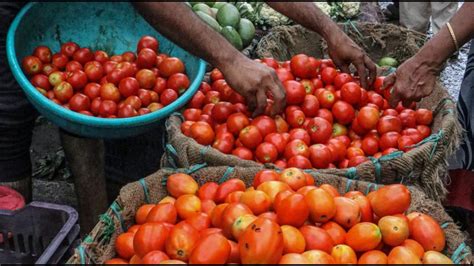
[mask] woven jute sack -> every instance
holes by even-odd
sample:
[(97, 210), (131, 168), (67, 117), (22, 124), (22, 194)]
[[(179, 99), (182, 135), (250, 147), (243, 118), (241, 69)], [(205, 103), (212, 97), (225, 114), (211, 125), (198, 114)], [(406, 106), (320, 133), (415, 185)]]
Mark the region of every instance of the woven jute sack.
[[(194, 177), (200, 185), (212, 181), (220, 183), (231, 178), (238, 178), (244, 181), (248, 187), (252, 185), (254, 175), (263, 167), (208, 167), (203, 164), (184, 169), (165, 168), (139, 181), (129, 184), (122, 188), (120, 194), (109, 210), (101, 217), (100, 221), (75, 251), (74, 255), (69, 259), (68, 263), (102, 263), (116, 256), (114, 246), (116, 237), (133, 225), (136, 211), (142, 204), (155, 203), (167, 195), (166, 182), (168, 176), (174, 173), (187, 173)], [(412, 200), (409, 212), (416, 211), (431, 215), (443, 228), (446, 236), (446, 246), (444, 253), (458, 263), (470, 263), (472, 256), (470, 248), (464, 244), (467, 236), (461, 232), (457, 226), (439, 203), (430, 199), (418, 188), (409, 186)], [(333, 185), (342, 193), (353, 190), (360, 191), (365, 194), (381, 187), (373, 183), (354, 180), (328, 175), (320, 175), (314, 171), (307, 171), (315, 178), (316, 186), (324, 183)]]
[[(433, 111), (434, 119), (431, 136), (424, 140), (407, 153), (397, 152), (378, 159), (373, 158), (369, 161), (354, 168), (344, 169), (320, 169), (319, 173), (339, 176), (382, 184), (402, 183), (418, 186), (431, 198), (441, 202), (445, 198), (447, 191), (444, 185), (449, 182), (447, 172), (447, 157), (458, 147), (460, 140), (461, 127), (456, 117), (456, 110), (455, 103), (450, 97), (445, 88), (438, 83), (430, 96), (425, 98), (418, 104), (418, 108), (426, 108)], [(416, 53), (425, 40), (425, 35), (390, 24), (349, 23), (340, 25), (353, 40), (359, 44), (370, 56), (375, 62), (384, 56), (391, 56), (402, 62)], [(162, 159), (162, 166), (187, 167), (195, 164), (204, 163), (214, 166), (230, 166), (259, 167), (258, 163), (244, 160), (232, 155), (226, 155), (211, 147), (204, 147), (182, 133), (180, 128), (183, 118), (178, 114), (174, 114), (166, 121), (167, 139), (165, 155)], [(319, 58), (328, 57), (325, 53), (326, 45), (319, 35), (300, 26), (280, 26), (272, 29), (258, 44), (255, 52), (259, 58), (272, 57), (281, 61), (290, 59), (294, 54), (305, 53)]]

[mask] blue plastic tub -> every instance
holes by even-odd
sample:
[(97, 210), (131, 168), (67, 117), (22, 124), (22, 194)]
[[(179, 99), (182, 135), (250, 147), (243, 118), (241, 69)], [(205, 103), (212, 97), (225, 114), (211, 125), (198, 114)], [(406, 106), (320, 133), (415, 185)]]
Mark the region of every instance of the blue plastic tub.
[[(205, 62), (182, 49), (161, 35), (138, 14), (130, 3), (124, 2), (49, 2), (45, 3), (28, 3), (17, 16), (10, 27), (7, 38), (7, 57), (14, 76), (25, 92), (29, 100), (41, 114), (63, 129), (81, 136), (100, 138), (122, 138), (143, 133), (157, 126), (161, 120), (186, 104), (192, 97), (198, 89), (205, 72)], [(101, 49), (106, 51), (110, 54), (120, 54), (126, 51), (135, 51), (138, 40), (142, 35), (150, 35), (155, 37), (159, 40), (161, 52), (180, 58), (185, 64), (187, 74), (191, 81), (190, 88), (174, 102), (158, 111), (145, 115), (131, 118), (109, 119), (87, 116), (66, 109), (54, 103), (45, 97), (32, 86), (21, 69), (21, 59), (27, 55), (31, 54), (37, 45), (47, 45), (55, 52), (59, 51), (61, 44), (71, 40), (83, 47), (88, 47), (94, 50)]]

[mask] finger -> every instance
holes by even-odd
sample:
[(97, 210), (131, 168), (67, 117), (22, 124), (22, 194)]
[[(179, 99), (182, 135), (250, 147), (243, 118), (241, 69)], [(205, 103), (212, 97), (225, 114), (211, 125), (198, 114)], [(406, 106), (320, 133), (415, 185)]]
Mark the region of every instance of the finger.
[(364, 63), (359, 61), (360, 62), (355, 62), (355, 64), (359, 77), (361, 84), (364, 89), (367, 89), (367, 78), (366, 71)]
[(265, 110), (267, 103), (267, 97), (264, 89), (259, 89), (257, 92), (256, 98), (257, 106), (253, 114), (253, 117), (257, 116), (263, 113)]
[(371, 59), (367, 56), (366, 57), (365, 55), (364, 60), (365, 65), (369, 71), (369, 84), (367, 85), (371, 86), (375, 80), (377, 72), (377, 70), (376, 66)]
[(256, 100), (256, 96), (251, 94), (247, 94), (243, 97), (245, 97), (248, 107), (249, 111), (254, 111), (256, 107), (257, 103)]
[(390, 106), (394, 108), (397, 106), (401, 99), (399, 92), (396, 86), (393, 86), (391, 89), (389, 101)]
[(384, 78), (383, 84), (382, 86), (382, 90), (383, 90), (395, 84), (396, 80), (396, 72), (393, 73)]
[(286, 105), (286, 92), (282, 84), (278, 78), (279, 77), (274, 77), (273, 80), (273, 84), (269, 84), (268, 88), (271, 92), (273, 96), (274, 103), (272, 109), (272, 116), (273, 116), (282, 112), (283, 112), (284, 109)]

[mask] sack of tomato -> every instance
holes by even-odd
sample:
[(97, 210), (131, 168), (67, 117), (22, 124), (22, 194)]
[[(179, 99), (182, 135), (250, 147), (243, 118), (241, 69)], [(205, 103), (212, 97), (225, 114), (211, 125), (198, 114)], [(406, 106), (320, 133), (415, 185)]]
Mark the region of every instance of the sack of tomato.
[[(384, 78), (381, 74), (370, 88), (361, 88), (357, 77), (338, 72), (331, 60), (323, 59), (323, 47), (319, 36), (298, 26), (276, 28), (259, 43), (257, 50), (261, 62), (275, 69), (287, 92), (287, 109), (281, 114), (273, 118), (266, 115), (251, 119), (243, 98), (234, 91), (225, 81), (225, 77), (217, 70), (211, 71), (209, 83), (203, 82), (199, 90), (181, 114), (172, 115), (167, 122), (168, 143), (166, 147), (166, 156), (162, 159), (163, 166), (186, 167), (197, 164), (256, 167), (262, 162), (270, 167), (293, 167), (317, 169), (320, 174), (329, 174), (383, 184), (402, 183), (417, 185), (434, 200), (442, 200), (447, 193), (444, 184), (446, 173), (446, 157), (458, 146), (460, 127), (455, 116), (455, 105), (443, 87), (437, 84), (432, 95), (405, 109), (401, 104), (392, 110), (386, 101), (390, 96), (390, 89), (380, 90)], [(358, 28), (366, 38), (354, 37), (375, 60), (382, 55), (389, 55), (403, 61), (416, 52), (420, 44), (418, 34), (392, 25), (358, 24)]]
[(385, 186), (378, 186), (372, 183), (328, 176), (322, 177), (313, 171), (304, 172), (295, 168), (289, 168), (280, 172), (261, 168), (227, 167), (207, 167), (202, 164), (185, 169), (163, 169), (139, 181), (125, 186), (111, 208), (102, 216), (101, 220), (77, 249), (69, 263), (158, 263), (165, 260), (170, 263), (276, 263), (283, 262), (294, 263), (298, 261), (308, 263), (373, 263), (376, 258), (391, 263), (442, 262), (469, 263), (472, 255), (470, 248), (463, 243), (467, 239), (439, 203), (430, 199), (417, 188), (398, 184)]

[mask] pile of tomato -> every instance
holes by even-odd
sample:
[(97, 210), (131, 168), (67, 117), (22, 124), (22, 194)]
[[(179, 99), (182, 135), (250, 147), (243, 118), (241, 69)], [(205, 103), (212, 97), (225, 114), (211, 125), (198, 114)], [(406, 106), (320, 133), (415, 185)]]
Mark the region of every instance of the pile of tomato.
[(210, 75), (211, 85), (204, 82), (183, 113), (185, 120), (181, 126), (182, 132), (203, 145), (209, 145), (226, 154), (232, 154), (246, 160), (254, 160), (261, 163), (273, 163), (282, 168), (290, 167), (307, 168), (343, 168), (352, 167), (368, 160), (369, 156), (377, 158), (398, 150), (407, 151), (432, 133), (430, 128), (433, 118), (432, 111), (425, 109), (417, 109), (414, 103), (409, 109), (400, 104), (394, 109), (389, 106), (390, 88), (382, 90), (383, 76), (377, 77), (370, 90), (362, 88), (358, 79), (352, 75), (339, 72), (330, 59), (317, 59), (301, 54), (294, 56), (291, 60), (282, 63), (270, 58), (265, 58), (259, 61), (274, 68), (286, 91), (286, 110), (273, 118), (269, 116), (273, 102), (269, 96), (266, 113), (255, 118), (251, 118), (243, 97), (234, 91), (226, 82), (221, 72), (215, 68)]
[(31, 84), (46, 97), (55, 103), (73, 111), (86, 115), (107, 118), (124, 118), (147, 114), (155, 111), (175, 101), (189, 86), (190, 82), (185, 72), (185, 66), (179, 58), (169, 56), (163, 53), (159, 53), (159, 43), (157, 39), (151, 36), (144, 36), (138, 41), (136, 54), (130, 50), (120, 55), (109, 56), (105, 51), (99, 50), (94, 52), (73, 42), (64, 43), (58, 53), (53, 54), (47, 46), (37, 46), (32, 55), (25, 57), (22, 61), (22, 67), (25, 73), (29, 76)]
[(247, 188), (241, 179), (231, 179), (219, 184), (210, 181), (200, 187), (191, 176), (181, 173), (170, 175), (167, 180), (168, 195), (157, 204), (144, 204), (136, 211), (135, 224), (126, 232), (119, 235), (115, 242), (116, 257), (105, 263), (132, 263), (155, 264), (162, 263), (219, 264), (232, 263), (255, 264), (300, 264), (332, 264), (371, 264), (388, 263), (392, 264), (441, 263), (452, 263), (450, 259), (441, 253), (445, 246), (445, 235), (439, 224), (429, 215), (416, 212), (406, 213), (411, 203), (410, 191), (402, 184), (387, 185), (366, 195), (358, 191), (351, 191), (341, 196), (335, 187), (327, 184), (316, 186), (311, 176), (296, 168), (288, 168), (279, 173), (269, 170), (261, 170), (255, 177), (252, 186)]

